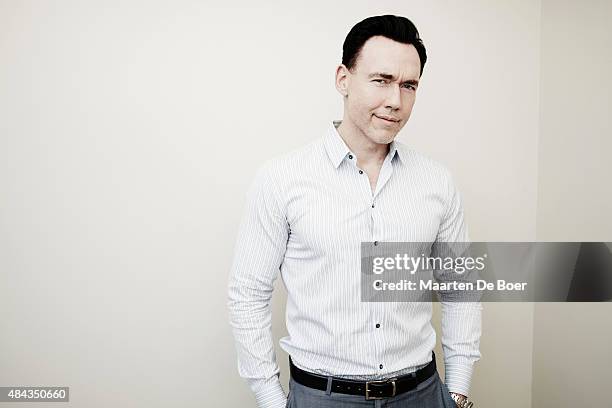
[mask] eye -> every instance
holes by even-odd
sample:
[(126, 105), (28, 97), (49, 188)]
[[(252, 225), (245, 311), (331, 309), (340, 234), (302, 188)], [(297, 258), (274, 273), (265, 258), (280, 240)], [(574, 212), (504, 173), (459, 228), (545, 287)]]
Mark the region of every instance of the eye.
[(381, 84), (386, 84), (387, 82), (386, 80), (382, 79), (374, 79), (371, 81)]
[(404, 88), (412, 90), (416, 90), (416, 88), (413, 84), (407, 83), (406, 83), (402, 85)]

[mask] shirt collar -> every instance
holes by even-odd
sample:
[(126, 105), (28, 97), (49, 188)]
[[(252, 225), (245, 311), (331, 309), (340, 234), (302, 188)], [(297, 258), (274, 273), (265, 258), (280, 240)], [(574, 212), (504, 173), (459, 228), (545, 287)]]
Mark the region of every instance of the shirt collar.
[[(340, 125), (341, 121), (337, 120), (332, 122), (329, 127), (328, 133), (325, 138), (324, 142), (327, 153), (331, 161), (335, 168), (338, 168), (340, 164), (348, 155), (352, 153), (336, 129)], [(389, 145), (389, 150), (388, 157), (392, 159), (396, 156), (401, 159), (401, 153), (397, 143), (394, 139)]]

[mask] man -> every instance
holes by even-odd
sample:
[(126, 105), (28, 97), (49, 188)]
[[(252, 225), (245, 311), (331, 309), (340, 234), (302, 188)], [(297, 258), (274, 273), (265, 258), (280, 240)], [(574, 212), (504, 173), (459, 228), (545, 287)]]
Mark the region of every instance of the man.
[[(268, 162), (257, 174), (248, 194), (246, 210), (239, 233), (229, 286), (229, 309), (237, 349), (239, 374), (248, 381), (259, 407), (420, 407), (465, 407), (474, 363), (480, 358), (481, 303), (442, 303), (442, 341), (447, 385), (440, 382), (432, 352), (437, 336), (431, 325), (432, 302), (361, 302), (360, 297), (360, 246), (362, 242), (462, 242), (468, 240), (460, 198), (445, 168), (393, 140), (409, 119), (427, 54), (415, 26), (406, 18), (386, 15), (368, 18), (353, 27), (344, 42), (342, 63), (336, 70), (336, 88), (344, 99), (344, 120), (330, 125), (327, 135), (303, 148)], [(286, 321), (289, 336), (280, 339), (281, 347), (289, 354), (291, 366), (290, 389), (287, 398), (280, 384), (271, 331), (270, 298), (279, 270), (288, 292)]]

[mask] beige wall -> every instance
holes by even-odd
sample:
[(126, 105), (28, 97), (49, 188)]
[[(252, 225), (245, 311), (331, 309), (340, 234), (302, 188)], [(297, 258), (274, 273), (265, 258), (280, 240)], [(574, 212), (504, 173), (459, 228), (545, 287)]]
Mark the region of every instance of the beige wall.
[[(609, 157), (612, 150), (612, 122), (609, 117), (612, 110), (612, 82), (609, 77), (612, 70), (612, 36), (609, 31), (612, 18), (612, 5), (608, 0), (583, 2), (543, 0), (542, 5), (542, 62), (540, 134), (539, 141), (538, 239), (544, 241), (612, 241), (612, 162)], [(612, 352), (609, 345), (612, 338), (612, 303), (600, 304), (579, 303), (575, 304), (541, 303), (535, 305), (534, 320), (533, 408), (586, 406), (591, 407), (610, 406), (610, 365), (612, 361)]]

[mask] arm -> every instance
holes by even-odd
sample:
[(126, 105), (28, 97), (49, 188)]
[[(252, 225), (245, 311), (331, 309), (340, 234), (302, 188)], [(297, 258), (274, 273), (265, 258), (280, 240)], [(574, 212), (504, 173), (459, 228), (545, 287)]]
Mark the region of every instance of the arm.
[(235, 340), (238, 359), (238, 371), (240, 376), (246, 379), (255, 396), (258, 408), (276, 408), (285, 407), (286, 397), (279, 380), (280, 369), (277, 365), (271, 328), (271, 317), (270, 302), (274, 284), (284, 257), (288, 235), (288, 227), (270, 171), (263, 168), (257, 174), (248, 192), (245, 212), (239, 229), (228, 289), (228, 304), (231, 324)]
[[(444, 354), (445, 373), (445, 382), (450, 392), (468, 396), (474, 364), (480, 358), (479, 344), (481, 333), (481, 322), (482, 306), (480, 302), (445, 301), (443, 296), (441, 301), (442, 315), (442, 336), (441, 341)], [(464, 223), (463, 210), (460, 194), (456, 189), (449, 174), (447, 174), (447, 208), (446, 213), (441, 223), (437, 239), (440, 242), (469, 242), (467, 228)]]

